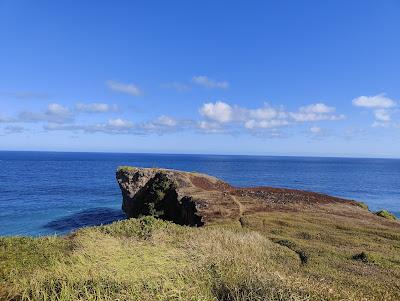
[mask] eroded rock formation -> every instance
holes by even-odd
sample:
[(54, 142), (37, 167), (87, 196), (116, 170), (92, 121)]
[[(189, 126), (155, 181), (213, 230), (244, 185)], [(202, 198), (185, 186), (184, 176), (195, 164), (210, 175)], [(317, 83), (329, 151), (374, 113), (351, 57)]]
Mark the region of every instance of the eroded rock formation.
[(138, 217), (144, 215), (151, 215), (183, 225), (200, 226), (211, 221), (228, 218), (240, 220), (243, 215), (251, 213), (270, 211), (323, 210), (334, 210), (329, 205), (336, 204), (335, 209), (345, 206), (360, 207), (359, 203), (321, 194), (296, 190), (265, 187), (245, 188), (234, 187), (216, 178), (203, 174), (155, 168), (120, 167), (115, 175), (122, 192), (123, 200), (122, 208), (128, 217)]

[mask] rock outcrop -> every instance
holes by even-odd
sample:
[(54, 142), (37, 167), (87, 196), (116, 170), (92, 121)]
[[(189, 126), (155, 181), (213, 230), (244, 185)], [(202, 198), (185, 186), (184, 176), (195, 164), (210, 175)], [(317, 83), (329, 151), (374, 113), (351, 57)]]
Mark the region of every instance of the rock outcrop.
[(203, 174), (166, 169), (152, 168), (120, 167), (116, 173), (116, 177), (122, 192), (123, 200), (122, 208), (128, 217), (138, 217), (144, 215), (151, 215), (183, 225), (200, 226), (218, 219), (240, 219), (243, 215), (258, 212), (274, 211), (319, 210), (331, 210), (329, 205), (336, 204), (343, 206), (361, 207), (358, 202), (341, 199), (321, 194), (296, 190), (265, 187), (245, 188), (234, 187), (216, 178)]

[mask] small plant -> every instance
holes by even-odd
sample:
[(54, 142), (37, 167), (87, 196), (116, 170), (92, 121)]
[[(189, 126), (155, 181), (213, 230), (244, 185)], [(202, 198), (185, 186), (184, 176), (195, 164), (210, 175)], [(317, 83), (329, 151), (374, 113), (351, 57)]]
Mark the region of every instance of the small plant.
[(309, 259), (309, 255), (304, 251), (303, 250), (299, 250), (295, 252), (298, 254), (302, 264), (306, 264), (307, 263)]
[(363, 252), (356, 254), (352, 256), (352, 259), (366, 263), (371, 263), (375, 262), (371, 255), (363, 251)]
[(380, 217), (381, 217), (391, 220), (397, 220), (397, 219), (395, 215), (391, 213), (386, 210), (382, 210), (378, 211), (374, 214), (376, 215)]
[(369, 210), (369, 208), (367, 204), (363, 202), (356, 202), (357, 206), (358, 206), (364, 209)]
[(245, 227), (250, 225), (249, 221), (245, 217), (241, 217), (240, 216), (239, 221), (242, 227)]
[(296, 244), (292, 241), (285, 239), (280, 240), (276, 241), (277, 244), (284, 246), (292, 250), (294, 250), (296, 248)]

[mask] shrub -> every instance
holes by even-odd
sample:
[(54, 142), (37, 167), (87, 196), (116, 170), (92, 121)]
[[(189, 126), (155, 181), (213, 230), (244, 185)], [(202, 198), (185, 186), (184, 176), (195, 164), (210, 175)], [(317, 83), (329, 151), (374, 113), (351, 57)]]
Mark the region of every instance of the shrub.
[(158, 219), (152, 216), (145, 216), (138, 219), (131, 219), (115, 222), (111, 224), (97, 227), (93, 229), (97, 229), (104, 233), (109, 234), (115, 237), (133, 237), (141, 239), (147, 239), (151, 237), (153, 232), (156, 230), (176, 227), (175, 225), (169, 222)]
[(377, 216), (385, 218), (391, 220), (397, 220), (396, 216), (395, 215), (391, 213), (386, 210), (380, 210), (375, 213)]
[(276, 241), (277, 244), (284, 246), (292, 250), (295, 250), (296, 246), (296, 244), (292, 241), (285, 239), (280, 240)]
[(371, 263), (375, 262), (375, 261), (371, 255), (363, 251), (364, 252), (358, 253), (352, 256), (352, 259), (359, 261), (361, 261), (365, 263)]

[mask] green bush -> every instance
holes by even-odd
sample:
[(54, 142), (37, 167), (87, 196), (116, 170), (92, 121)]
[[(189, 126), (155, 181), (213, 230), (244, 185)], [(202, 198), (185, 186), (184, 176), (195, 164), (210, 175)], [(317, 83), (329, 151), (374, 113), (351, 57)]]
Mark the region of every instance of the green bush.
[(173, 228), (178, 226), (170, 222), (161, 220), (156, 218), (152, 216), (145, 216), (138, 219), (131, 219), (115, 222), (111, 224), (97, 227), (98, 230), (104, 233), (109, 234), (116, 237), (133, 237), (141, 239), (147, 239), (151, 237), (153, 232), (160, 229)]
[(392, 220), (397, 220), (396, 216), (395, 215), (391, 213), (386, 210), (381, 210), (375, 213), (377, 216)]

